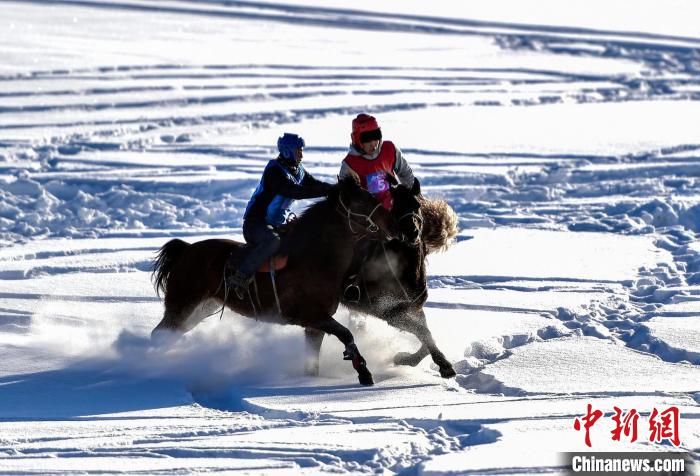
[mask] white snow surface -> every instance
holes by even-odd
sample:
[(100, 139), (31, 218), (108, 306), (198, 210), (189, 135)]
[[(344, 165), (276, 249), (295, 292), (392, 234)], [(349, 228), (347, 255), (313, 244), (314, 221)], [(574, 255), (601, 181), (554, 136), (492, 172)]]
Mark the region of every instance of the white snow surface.
[[(0, 29), (0, 474), (186, 474), (218, 471), (227, 474), (481, 474), (564, 473), (566, 451), (683, 451), (700, 466), (700, 143), (695, 119), (700, 115), (700, 38), (697, 3), (684, 0), (538, 2), (505, 0), (468, 2), (388, 2), (158, 1), (2, 1)], [(402, 149), (428, 197), (445, 199), (458, 214), (460, 231), (452, 248), (429, 257), (427, 320), (436, 342), (458, 374), (443, 380), (429, 356), (414, 368), (393, 365), (394, 354), (417, 349), (418, 340), (376, 319), (352, 315), (342, 306), (334, 317), (348, 325), (375, 378), (374, 387), (361, 386), (337, 339), (324, 339), (319, 377), (303, 375), (303, 329), (255, 322), (228, 311), (213, 315), (176, 342), (150, 341), (150, 333), (164, 309), (149, 279), (155, 251), (175, 236), (190, 242), (215, 237), (240, 239), (244, 208), (282, 132), (297, 132), (306, 139), (304, 164), (317, 178), (333, 182), (347, 148), (351, 119), (362, 111), (377, 115), (384, 135)], [(672, 407), (680, 409), (680, 446), (649, 440), (649, 414)], [(639, 440), (612, 441), (614, 407), (640, 412)], [(592, 448), (573, 424), (590, 405), (606, 415), (591, 429)]]

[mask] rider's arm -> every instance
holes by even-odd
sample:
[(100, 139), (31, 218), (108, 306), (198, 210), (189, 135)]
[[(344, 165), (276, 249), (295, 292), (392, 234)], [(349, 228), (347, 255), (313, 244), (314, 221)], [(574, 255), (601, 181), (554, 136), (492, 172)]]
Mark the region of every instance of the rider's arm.
[(308, 172), (301, 184), (297, 184), (292, 181), (283, 173), (281, 169), (275, 167), (270, 169), (266, 178), (266, 182), (265, 186), (276, 194), (294, 199), (315, 198), (327, 195), (333, 185), (318, 181), (311, 176), (311, 181), (307, 181), (309, 176)]
[(414, 175), (412, 170), (410, 166), (404, 157), (400, 149), (395, 145), (395, 158), (394, 171), (400, 183), (410, 188), (414, 185)]
[(306, 198), (312, 198), (324, 196), (328, 194), (333, 187), (333, 185), (319, 180), (314, 177), (307, 171), (305, 175), (301, 185), (303, 189), (314, 195), (305, 197)]
[(351, 168), (344, 159), (341, 163), (341, 167), (338, 176), (339, 181), (350, 177), (354, 179), (360, 184), (360, 179), (358, 174)]

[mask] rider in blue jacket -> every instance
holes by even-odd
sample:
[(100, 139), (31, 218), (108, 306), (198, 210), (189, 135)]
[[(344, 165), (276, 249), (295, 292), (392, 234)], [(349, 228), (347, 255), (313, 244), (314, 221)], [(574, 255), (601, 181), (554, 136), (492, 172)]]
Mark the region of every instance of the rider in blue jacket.
[(252, 280), (255, 271), (280, 249), (280, 238), (277, 228), (286, 223), (290, 213), (290, 208), (295, 199), (314, 198), (327, 195), (333, 186), (316, 179), (304, 169), (301, 163), (305, 143), (302, 137), (295, 134), (285, 133), (277, 142), (279, 156), (267, 164), (261, 179), (248, 204), (244, 215), (243, 230), (244, 237), (250, 249), (247, 255), (234, 273), (228, 273), (226, 284), (242, 299), (244, 294)]

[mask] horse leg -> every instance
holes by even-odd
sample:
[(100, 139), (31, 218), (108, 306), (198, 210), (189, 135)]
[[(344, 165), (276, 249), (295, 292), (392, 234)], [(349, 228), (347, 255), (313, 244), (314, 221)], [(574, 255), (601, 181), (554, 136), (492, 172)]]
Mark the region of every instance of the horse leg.
[(305, 331), (306, 355), (305, 366), (305, 373), (308, 375), (317, 376), (319, 373), (319, 361), (321, 345), (325, 334), (321, 331), (310, 328), (306, 328)]
[(414, 353), (406, 352), (398, 352), (394, 357), (393, 361), (395, 365), (411, 366), (416, 367), (430, 352), (427, 346), (421, 343), (421, 347)]
[(352, 362), (353, 368), (357, 371), (359, 382), (363, 385), (374, 385), (372, 374), (367, 368), (365, 359), (361, 355), (355, 343), (352, 333), (344, 326), (331, 317), (329, 317), (316, 325), (316, 329), (335, 336), (345, 345), (345, 350), (343, 354), (343, 358)]
[(181, 336), (193, 328), (204, 316), (203, 314), (205, 306), (210, 306), (212, 302), (194, 305), (187, 305), (169, 302), (166, 300), (165, 309), (163, 318), (151, 333), (151, 339), (159, 339), (165, 335), (171, 335), (175, 334)]
[(151, 340), (160, 342), (171, 338), (177, 335), (178, 337), (184, 334), (184, 331), (179, 328), (182, 320), (179, 313), (175, 313), (166, 308), (163, 318), (155, 328), (151, 331)]
[(451, 364), (444, 355), (438, 348), (427, 325), (424, 310), (420, 309), (414, 314), (402, 313), (403, 318), (387, 320), (389, 324), (399, 329), (411, 333), (417, 337), (421, 343), (421, 347), (413, 354), (401, 352), (395, 356), (394, 361), (395, 365), (407, 365), (416, 366), (425, 357), (430, 354), (435, 364), (439, 367), (440, 375), (444, 378), (450, 378), (455, 376), (456, 374)]
[(415, 353), (405, 352), (400, 352), (396, 354), (393, 360), (395, 365), (417, 366), (430, 352), (428, 346), (421, 337), (416, 332), (416, 325), (424, 325), (427, 329), (427, 324), (424, 313), (419, 311), (411, 315), (402, 305), (400, 309), (395, 308), (392, 312), (383, 317), (386, 322), (397, 329), (408, 332), (414, 335), (419, 339), (421, 346)]
[(157, 332), (162, 331), (169, 330), (173, 330), (176, 328), (175, 321), (170, 313), (166, 310), (162, 319), (156, 327), (152, 330), (151, 335), (152, 339)]

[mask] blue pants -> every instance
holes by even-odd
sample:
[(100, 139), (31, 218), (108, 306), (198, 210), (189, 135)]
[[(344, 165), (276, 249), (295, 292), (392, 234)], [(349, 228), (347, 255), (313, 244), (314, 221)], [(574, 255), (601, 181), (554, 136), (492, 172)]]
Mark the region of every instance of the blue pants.
[(238, 268), (240, 272), (247, 276), (252, 276), (261, 265), (279, 250), (281, 241), (279, 235), (273, 226), (266, 223), (265, 221), (252, 219), (244, 221), (243, 228), (244, 237), (249, 248), (246, 256)]

